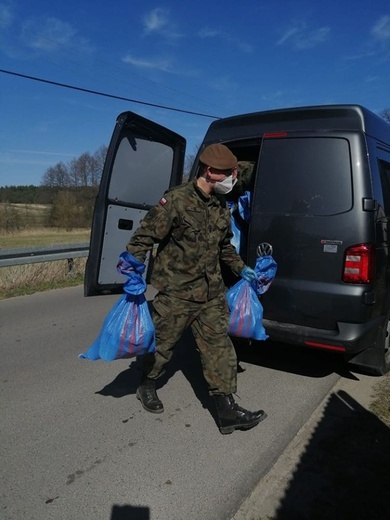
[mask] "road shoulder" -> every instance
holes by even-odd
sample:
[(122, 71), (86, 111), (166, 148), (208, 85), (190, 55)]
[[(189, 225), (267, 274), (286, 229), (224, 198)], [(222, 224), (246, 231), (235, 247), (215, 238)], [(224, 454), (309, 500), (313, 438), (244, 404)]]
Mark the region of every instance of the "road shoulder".
[[(259, 483), (248, 498), (244, 502), (232, 520), (274, 520), (316, 518), (316, 520), (330, 518), (346, 518), (339, 503), (350, 504), (350, 500), (361, 492), (361, 500), (355, 498), (356, 508), (355, 517), (348, 509), (347, 518), (382, 518), (386, 510), (385, 506), (389, 481), (385, 465), (390, 463), (390, 429), (368, 410), (376, 389), (383, 379), (359, 374), (355, 374), (356, 379), (339, 379), (328, 396), (323, 401), (308, 421), (300, 430), (268, 473)], [(383, 482), (378, 485), (377, 476), (386, 471)], [(373, 506), (377, 513), (373, 517)]]

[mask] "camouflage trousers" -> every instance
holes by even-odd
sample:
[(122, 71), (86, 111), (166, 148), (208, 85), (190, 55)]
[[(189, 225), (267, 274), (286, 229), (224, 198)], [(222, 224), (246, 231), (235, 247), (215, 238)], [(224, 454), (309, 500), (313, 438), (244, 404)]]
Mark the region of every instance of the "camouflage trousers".
[(203, 372), (211, 395), (227, 395), (236, 392), (237, 376), (237, 357), (232, 343), (227, 333), (228, 328), (229, 312), (224, 294), (223, 296), (204, 303), (183, 300), (160, 293), (155, 297), (153, 304), (154, 309), (152, 315), (156, 333), (156, 353), (145, 357), (144, 371), (148, 378), (156, 379), (164, 373), (166, 364), (170, 361), (175, 346), (187, 327), (191, 327), (200, 354)]

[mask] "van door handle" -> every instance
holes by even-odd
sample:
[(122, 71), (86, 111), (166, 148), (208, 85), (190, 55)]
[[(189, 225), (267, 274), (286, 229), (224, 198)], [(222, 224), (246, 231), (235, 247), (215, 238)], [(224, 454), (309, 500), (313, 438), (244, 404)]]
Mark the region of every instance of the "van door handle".
[(133, 229), (133, 220), (121, 219), (119, 219), (118, 224), (118, 229), (126, 230), (128, 231)]

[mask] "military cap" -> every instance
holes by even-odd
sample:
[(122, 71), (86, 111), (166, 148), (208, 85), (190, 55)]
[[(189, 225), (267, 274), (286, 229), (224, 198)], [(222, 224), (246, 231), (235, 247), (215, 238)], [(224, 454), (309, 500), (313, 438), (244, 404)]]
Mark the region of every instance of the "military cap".
[(199, 159), (202, 163), (210, 167), (220, 170), (226, 170), (233, 169), (237, 164), (237, 159), (227, 146), (217, 143), (218, 144), (213, 144), (206, 147), (200, 156)]

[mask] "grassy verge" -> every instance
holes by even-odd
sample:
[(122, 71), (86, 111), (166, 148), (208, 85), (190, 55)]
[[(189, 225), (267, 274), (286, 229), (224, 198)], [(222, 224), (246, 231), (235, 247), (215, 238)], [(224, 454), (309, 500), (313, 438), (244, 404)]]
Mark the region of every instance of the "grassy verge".
[[(0, 268), (0, 299), (26, 295), (48, 290), (78, 285), (83, 283), (86, 258), (75, 258), (70, 272), (67, 260), (10, 266)], [(38, 228), (0, 235), (0, 249), (9, 249), (34, 247), (89, 242), (90, 229), (77, 229), (70, 231), (64, 229), (42, 228)]]
[(79, 285), (83, 283), (86, 258), (75, 258), (73, 263), (72, 270), (69, 272), (68, 262), (64, 260), (6, 267), (0, 268), (0, 299), (4, 299), (17, 296), (21, 296), (54, 289)]

